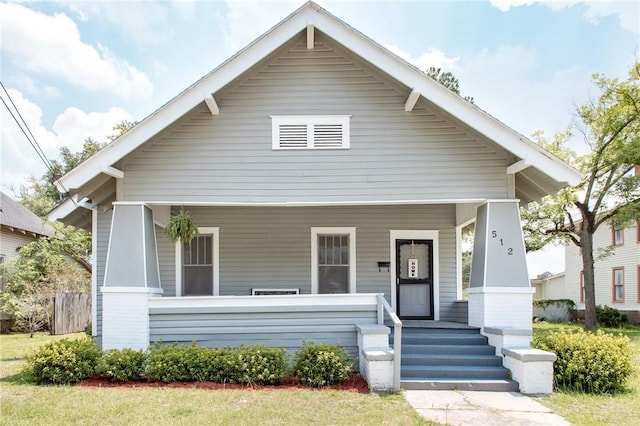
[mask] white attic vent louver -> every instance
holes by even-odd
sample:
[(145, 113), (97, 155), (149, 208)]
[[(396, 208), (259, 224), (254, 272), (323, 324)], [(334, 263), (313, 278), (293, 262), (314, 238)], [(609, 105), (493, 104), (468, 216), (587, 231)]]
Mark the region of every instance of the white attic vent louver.
[(346, 149), (350, 147), (349, 130), (349, 122), (350, 116), (346, 115), (336, 116), (272, 116), (272, 146), (273, 150), (280, 149)]

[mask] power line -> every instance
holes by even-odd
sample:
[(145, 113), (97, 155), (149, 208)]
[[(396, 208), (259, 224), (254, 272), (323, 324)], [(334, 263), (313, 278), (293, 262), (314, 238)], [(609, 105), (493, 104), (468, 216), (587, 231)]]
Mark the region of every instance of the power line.
[[(4, 98), (1, 100), (23, 134), (45, 166), (51, 173), (54, 179), (67, 194), (69, 192), (59, 178), (53, 169), (53, 166), (46, 156), (19, 110), (13, 101), (10, 95), (2, 82), (0, 80), (0, 85), (20, 119), (22, 123), (17, 119), (15, 114), (7, 104)], [(78, 206), (74, 199), (71, 197), (72, 202), (77, 206)]]

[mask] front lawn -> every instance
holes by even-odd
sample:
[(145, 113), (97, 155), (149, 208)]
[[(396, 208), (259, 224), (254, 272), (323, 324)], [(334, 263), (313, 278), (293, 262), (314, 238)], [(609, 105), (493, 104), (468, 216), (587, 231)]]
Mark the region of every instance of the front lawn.
[(214, 390), (157, 388), (153, 389), (90, 388), (73, 386), (38, 386), (27, 383), (20, 372), (24, 351), (41, 345), (57, 337), (38, 333), (32, 340), (26, 335), (0, 335), (0, 400), (2, 425), (83, 424), (119, 425), (124, 424), (180, 424), (287, 425), (293, 424), (376, 425), (428, 425), (433, 424), (422, 419), (408, 404), (401, 395), (361, 394), (341, 391), (301, 390)]
[[(637, 371), (630, 381), (629, 391), (622, 394), (610, 395), (590, 395), (556, 390), (552, 396), (537, 399), (544, 405), (550, 408), (575, 425), (617, 425), (624, 426), (636, 423), (640, 412), (640, 349), (640, 327), (629, 326), (619, 329), (602, 328), (602, 330), (611, 333), (620, 333), (629, 337), (634, 350), (634, 361)], [(537, 336), (556, 331), (583, 328), (577, 324), (555, 324), (542, 322), (534, 324), (534, 335)]]

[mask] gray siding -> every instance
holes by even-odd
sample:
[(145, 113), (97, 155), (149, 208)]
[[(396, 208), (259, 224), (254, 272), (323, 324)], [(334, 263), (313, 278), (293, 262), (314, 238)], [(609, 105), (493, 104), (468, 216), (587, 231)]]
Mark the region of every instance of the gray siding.
[[(292, 202), (451, 199), (482, 198), (503, 198), (507, 195), (505, 170), (508, 158), (503, 150), (436, 109), (428, 101), (420, 100), (412, 112), (404, 112), (404, 104), (410, 91), (369, 65), (362, 63), (338, 44), (317, 31), (316, 48), (308, 51), (304, 36), (298, 37), (214, 96), (220, 107), (220, 115), (212, 116), (204, 104), (199, 105), (120, 164), (124, 171), (124, 200), (139, 200), (209, 202)], [(351, 114), (351, 148), (347, 150), (271, 150), (271, 115), (287, 115), (292, 114)]]
[(163, 229), (156, 225), (156, 231), (157, 247), (161, 286), (164, 292), (162, 296), (171, 297), (175, 296), (175, 246), (166, 235)]
[(188, 344), (194, 341), (200, 346), (217, 347), (263, 344), (274, 347), (285, 347), (292, 352), (299, 349), (304, 341), (341, 343), (353, 357), (357, 354), (357, 343), (356, 324), (375, 324), (377, 319), (376, 314), (376, 304), (371, 305), (313, 306), (290, 306), (286, 307), (270, 306), (258, 308), (254, 307), (210, 308), (195, 307), (181, 308), (150, 308), (150, 342), (176, 342)]
[[(251, 295), (251, 287), (299, 288), (303, 295), (311, 292), (311, 227), (356, 227), (356, 247), (357, 293), (384, 293), (389, 299), (390, 291), (390, 273), (385, 269), (379, 272), (377, 261), (390, 261), (390, 229), (439, 230), (440, 276), (440, 320), (466, 322), (466, 316), (460, 317), (460, 311), (455, 309), (456, 289), (455, 270), (455, 235), (454, 231), (455, 205), (409, 206), (315, 207), (297, 207), (293, 208), (277, 207), (194, 207), (188, 208), (199, 227), (215, 226), (220, 228), (220, 296)], [(161, 270), (165, 295), (172, 295), (175, 290), (175, 260), (168, 247), (160, 243)]]
[(104, 276), (108, 246), (111, 223), (113, 209), (103, 213), (102, 210), (102, 206), (100, 206), (98, 216), (98, 234), (96, 263), (94, 273), (97, 274), (97, 301), (96, 305), (97, 313), (97, 332), (98, 340), (100, 341), (102, 334), (102, 293), (100, 289), (104, 284)]

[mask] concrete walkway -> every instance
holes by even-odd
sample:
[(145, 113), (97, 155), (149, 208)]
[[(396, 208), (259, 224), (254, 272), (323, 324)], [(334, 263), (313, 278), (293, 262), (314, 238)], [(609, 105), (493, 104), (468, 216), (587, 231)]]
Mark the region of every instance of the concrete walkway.
[(570, 423), (529, 397), (516, 392), (453, 391), (409, 390), (403, 392), (405, 397), (412, 407), (425, 419), (448, 425), (481, 425), (485, 426), (524, 425), (566, 426), (570, 425)]

